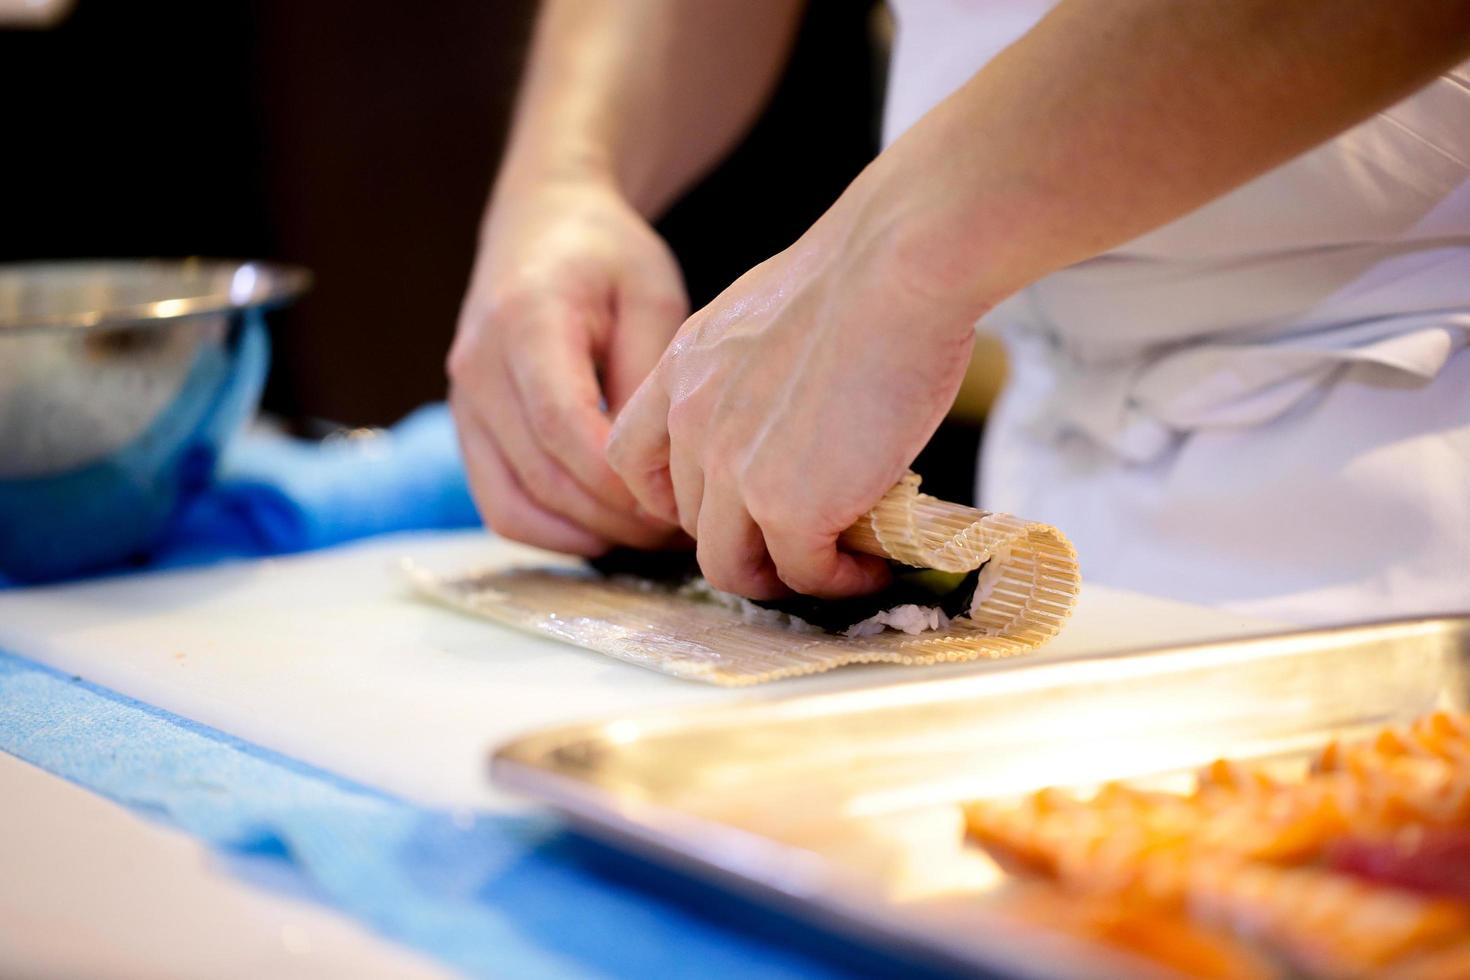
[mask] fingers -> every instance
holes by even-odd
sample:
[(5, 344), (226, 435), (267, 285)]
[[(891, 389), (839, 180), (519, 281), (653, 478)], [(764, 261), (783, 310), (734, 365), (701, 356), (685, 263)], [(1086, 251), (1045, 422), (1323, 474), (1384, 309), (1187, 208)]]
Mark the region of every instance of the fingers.
[[(610, 423), (600, 406), (602, 395), (595, 372), (590, 329), (555, 328), (549, 322), (521, 333), (529, 350), (507, 359), (508, 372), (521, 416), (521, 428), (592, 496), (610, 510), (634, 514), (634, 498), (605, 460)], [(565, 308), (543, 312), (542, 316), (567, 318), (590, 315)], [(516, 460), (516, 450), (506, 446), (512, 460)]]
[(538, 439), (529, 419), (530, 410), (513, 395), (499, 399), (495, 416), (487, 422), (487, 426), (519, 484), (540, 509), (559, 515), (601, 538), (636, 547), (654, 547), (668, 537), (671, 527), (653, 522), (639, 515), (633, 497), (624, 489), (626, 505), (613, 506), (595, 496), (554, 457)]
[(575, 524), (537, 505), (524, 490), (489, 433), (461, 397), (451, 393), (451, 404), (473, 496), (482, 517), (493, 530), (510, 539), (564, 553), (595, 556), (607, 550), (609, 543)]
[(604, 392), (610, 413), (616, 416), (657, 365), (669, 342), (687, 316), (687, 302), (680, 296), (643, 297), (628, 290), (621, 295), (618, 311), (607, 346), (606, 362), (604, 366)]
[[(450, 360), (462, 417), (473, 416), (516, 482), (520, 495), (545, 514), (555, 515), (603, 541), (650, 548), (663, 543), (674, 529), (671, 523), (659, 522), (639, 510), (633, 497), (605, 460), (609, 423), (599, 406), (600, 395), (593, 365), (588, 325), (573, 322), (578, 313), (561, 303), (519, 302), (500, 309), (495, 330), (482, 326), (481, 344), (468, 343)], [(501, 532), (518, 539), (535, 532), (502, 528)]]
[(669, 475), (676, 503), (679, 526), (692, 537), (698, 539), (700, 516), (705, 485), (704, 473), (691, 453), (674, 452), (670, 461)]
[(868, 593), (884, 587), (891, 578), (885, 561), (871, 556), (847, 554), (836, 549), (836, 535), (777, 524), (763, 525), (751, 517), (735, 480), (723, 476), (708, 480), (693, 446), (680, 445), (672, 451), (669, 430), (670, 399), (656, 374), (645, 380), (614, 424), (608, 452), (611, 464), (646, 511), (675, 522), (696, 539), (699, 561), (706, 576), (717, 588), (756, 598), (774, 598), (791, 591), (830, 598)]
[(679, 508), (675, 497), (669, 469), (670, 447), (667, 423), (669, 400), (658, 378), (650, 375), (641, 385), (619, 415), (613, 426), (608, 446), (609, 463), (645, 511), (672, 524), (679, 524)]
[[(619, 407), (654, 363), (683, 318), (686, 305), (678, 264), (648, 223), (615, 191), (599, 184), (555, 181), (499, 202), (485, 232), (447, 365), (461, 404), (458, 415), (478, 420), (472, 428), (480, 471), (506, 470), (518, 490), (514, 505), (527, 503), (602, 540), (646, 548), (661, 544), (676, 532), (673, 509), (666, 523), (639, 509), (635, 498), (606, 460), (611, 418), (603, 406)], [(508, 481), (498, 479), (494, 490), (502, 493)], [(599, 367), (611, 389), (604, 393)], [(502, 509), (492, 499), (486, 509)]]
[(701, 571), (707, 580), (718, 589), (757, 599), (773, 599), (788, 595), (790, 591), (779, 577), (768, 555), (765, 541), (760, 529), (747, 513), (731, 481), (716, 481), (706, 484), (707, 493), (700, 506), (697, 540), (697, 555)]
[(796, 592), (827, 598), (834, 598), (871, 593), (887, 585), (891, 577), (886, 562), (873, 556), (851, 554), (837, 550), (835, 534), (824, 534), (813, 531), (785, 528), (778, 529), (762, 524), (763, 537), (772, 562), (782, 582)]

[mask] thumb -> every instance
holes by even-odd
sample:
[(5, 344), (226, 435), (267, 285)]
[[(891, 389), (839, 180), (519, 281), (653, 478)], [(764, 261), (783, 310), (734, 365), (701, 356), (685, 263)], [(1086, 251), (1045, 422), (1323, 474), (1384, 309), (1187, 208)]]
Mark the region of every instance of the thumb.
[(628, 402), (627, 408), (613, 424), (607, 450), (608, 461), (646, 512), (673, 525), (679, 524), (679, 514), (669, 469), (670, 445), (667, 427), (669, 400), (658, 378), (650, 377)]
[(656, 366), (671, 340), (688, 315), (688, 304), (681, 291), (653, 295), (625, 289), (619, 296), (616, 313), (607, 344), (604, 360), (604, 392), (610, 413), (617, 415)]

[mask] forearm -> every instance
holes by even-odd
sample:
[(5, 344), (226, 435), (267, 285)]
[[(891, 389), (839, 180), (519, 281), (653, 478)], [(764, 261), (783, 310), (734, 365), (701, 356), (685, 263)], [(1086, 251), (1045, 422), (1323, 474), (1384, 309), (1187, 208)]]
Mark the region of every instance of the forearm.
[(1184, 214), (1347, 128), (1414, 90), (1470, 52), (1470, 4), (1462, 0), (1233, 0), (1208, 4), (1165, 0), (1068, 0), (906, 133), (853, 188), (878, 208), (879, 237), (921, 289), (958, 296), (978, 312), (1041, 275), (1104, 251)]
[(610, 181), (647, 215), (655, 215), (732, 147), (754, 120), (778, 78), (794, 34), (803, 0), (547, 0), (541, 12), (499, 185), (549, 176)]

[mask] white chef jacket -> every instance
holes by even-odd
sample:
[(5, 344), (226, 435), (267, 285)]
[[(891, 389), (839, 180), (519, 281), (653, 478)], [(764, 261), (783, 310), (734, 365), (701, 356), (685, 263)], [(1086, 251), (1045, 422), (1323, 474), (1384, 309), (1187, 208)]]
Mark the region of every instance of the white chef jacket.
[[(1012, 375), (989, 423), (980, 469), (980, 505), (1054, 523), (1074, 539), (1086, 580), (1288, 621), (1317, 623), (1470, 609), (1470, 216), (1470, 67), (1469, 62), (1340, 136), (1182, 218), (1092, 260), (1049, 275), (999, 306), (981, 322), (1007, 337)], [(893, 0), (898, 34), (884, 120), (888, 142), (1046, 14), (1047, 0)]]

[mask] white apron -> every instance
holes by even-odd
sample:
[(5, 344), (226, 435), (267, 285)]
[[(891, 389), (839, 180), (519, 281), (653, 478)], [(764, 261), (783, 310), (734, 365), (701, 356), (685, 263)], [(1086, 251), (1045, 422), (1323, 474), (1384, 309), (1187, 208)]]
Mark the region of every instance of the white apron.
[[(1055, 523), (1075, 541), (1086, 578), (1106, 584), (1305, 624), (1470, 609), (1470, 216), (1470, 64), (1335, 139), (1170, 224), (1097, 258), (1048, 276), (1001, 305), (981, 323), (1006, 335), (1012, 361), (1010, 382), (990, 420), (980, 471), (981, 505)], [(1021, 0), (893, 0), (898, 26), (884, 134), (891, 140), (1037, 21), (1052, 3)]]

